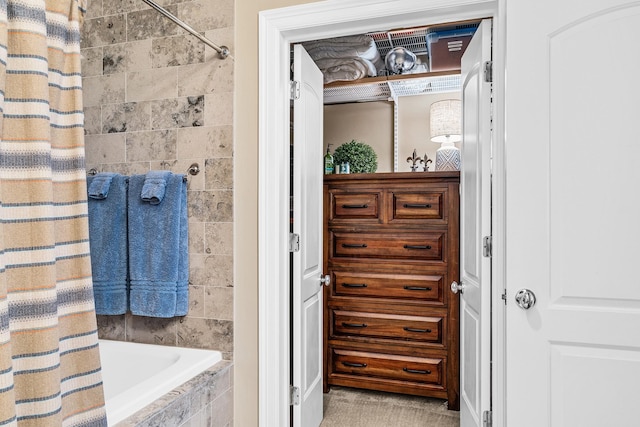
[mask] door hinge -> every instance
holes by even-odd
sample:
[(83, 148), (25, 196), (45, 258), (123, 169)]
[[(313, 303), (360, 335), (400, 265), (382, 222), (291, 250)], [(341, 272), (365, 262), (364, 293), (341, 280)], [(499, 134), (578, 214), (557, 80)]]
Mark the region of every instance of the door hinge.
[(300, 237), (299, 235), (294, 233), (290, 233), (289, 236), (289, 252), (298, 252), (300, 249)]
[(505, 306), (507, 303), (507, 293), (506, 289), (502, 292), (501, 298), (504, 302)]
[(290, 387), (290, 406), (296, 406), (300, 404), (300, 391), (299, 387), (291, 386)]
[(483, 427), (492, 427), (492, 411), (488, 411), (488, 410), (483, 412)]
[(484, 64), (484, 80), (489, 83), (493, 82), (493, 62), (491, 61), (486, 61)]
[(492, 257), (492, 236), (487, 236), (483, 237), (483, 256), (486, 257)]
[(298, 81), (290, 81), (290, 98), (291, 100), (295, 100), (300, 99), (300, 82)]

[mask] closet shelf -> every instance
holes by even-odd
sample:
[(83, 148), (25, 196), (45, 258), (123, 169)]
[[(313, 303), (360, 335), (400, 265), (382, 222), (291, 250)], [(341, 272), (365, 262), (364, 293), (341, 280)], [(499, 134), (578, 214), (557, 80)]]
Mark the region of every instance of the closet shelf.
[(459, 71), (446, 71), (415, 74), (395, 75), (365, 78), (355, 81), (329, 83), (324, 86), (324, 105), (346, 103), (380, 101), (397, 101), (397, 97), (458, 91), (461, 87), (461, 77)]
[[(397, 97), (459, 91), (461, 87), (460, 69), (457, 70), (382, 76), (365, 78), (353, 81), (342, 81), (326, 84), (324, 88), (324, 105), (332, 104), (377, 101), (397, 101)], [(446, 23), (436, 25), (365, 33), (374, 40), (382, 60), (390, 50), (396, 47), (404, 47), (415, 54), (422, 63), (428, 62), (428, 51), (426, 39), (430, 33), (446, 30), (461, 30), (467, 28), (476, 28), (481, 21), (476, 19)]]

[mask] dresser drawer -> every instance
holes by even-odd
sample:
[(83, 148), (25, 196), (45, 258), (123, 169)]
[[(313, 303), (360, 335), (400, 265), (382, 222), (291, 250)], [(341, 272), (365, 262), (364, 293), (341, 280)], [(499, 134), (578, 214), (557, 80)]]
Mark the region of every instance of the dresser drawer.
[(392, 208), (391, 220), (414, 219), (444, 219), (444, 192), (390, 192)]
[(334, 232), (333, 237), (333, 257), (364, 257), (369, 258), (392, 259), (435, 260), (442, 260), (444, 233), (405, 233), (399, 234), (353, 233)]
[(332, 320), (332, 336), (354, 336), (396, 339), (435, 343), (442, 343), (442, 328), (444, 319), (440, 317), (427, 317), (399, 315), (332, 310), (331, 314)]
[(340, 296), (382, 298), (404, 299), (434, 302), (443, 302), (443, 293), (444, 277), (440, 275), (370, 273), (334, 271), (333, 284), (333, 295)]
[(381, 198), (379, 193), (335, 193), (331, 192), (331, 198), (332, 214), (330, 219), (375, 219), (379, 218), (380, 208), (380, 200)]
[(443, 384), (444, 360), (437, 358), (427, 358), (346, 350), (334, 348), (332, 360), (334, 373), (347, 374), (358, 376), (410, 381), (418, 383)]

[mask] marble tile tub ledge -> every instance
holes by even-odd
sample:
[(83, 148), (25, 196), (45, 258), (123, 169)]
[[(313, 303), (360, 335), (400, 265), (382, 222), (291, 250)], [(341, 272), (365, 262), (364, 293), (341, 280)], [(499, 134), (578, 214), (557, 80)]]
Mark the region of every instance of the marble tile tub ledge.
[(141, 427), (164, 426), (187, 427), (224, 427), (232, 425), (233, 403), (232, 391), (233, 361), (223, 360), (211, 368), (205, 371), (134, 414), (125, 420), (117, 424), (116, 427)]

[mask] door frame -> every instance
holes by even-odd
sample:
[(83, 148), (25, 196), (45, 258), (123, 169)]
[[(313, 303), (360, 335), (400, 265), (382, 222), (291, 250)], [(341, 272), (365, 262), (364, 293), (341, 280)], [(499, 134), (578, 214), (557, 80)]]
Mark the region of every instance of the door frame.
[(502, 294), (505, 288), (505, 137), (504, 127), (505, 9), (506, 0), (378, 0), (365, 2), (358, 0), (329, 0), (259, 12), (259, 111), (258, 254), (258, 364), (259, 426), (290, 425), (289, 395), (291, 343), (290, 334), (289, 212), (290, 122), (289, 88), (290, 50), (291, 43), (393, 28), (416, 26), (487, 17), (494, 20), (493, 54), (493, 80), (494, 84), (492, 209), (493, 213), (492, 304), (492, 349), (493, 419), (496, 426), (504, 425), (505, 417), (505, 333), (504, 314)]

